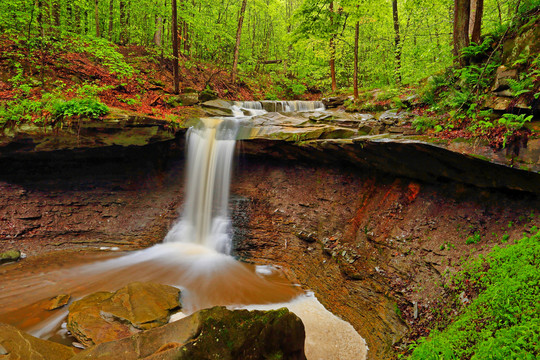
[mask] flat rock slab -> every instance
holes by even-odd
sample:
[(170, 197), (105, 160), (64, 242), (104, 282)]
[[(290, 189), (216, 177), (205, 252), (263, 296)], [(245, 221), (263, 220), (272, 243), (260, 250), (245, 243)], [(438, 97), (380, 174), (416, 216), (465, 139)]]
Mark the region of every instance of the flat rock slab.
[(12, 326), (0, 323), (0, 359), (19, 360), (64, 360), (71, 359), (76, 353), (72, 348), (56, 343), (36, 338), (28, 334), (23, 332)]
[(115, 113), (105, 118), (94, 120), (84, 119), (61, 128), (46, 126), (40, 126), (32, 124), (24, 124), (14, 129), (4, 129), (0, 136), (0, 157), (19, 153), (42, 152), (98, 148), (117, 146), (123, 147), (136, 146), (141, 146), (175, 139), (177, 133), (183, 131), (179, 125), (166, 121), (132, 114), (120, 113)]
[(73, 303), (69, 308), (67, 326), (70, 331), (82, 344), (88, 346), (118, 339), (129, 336), (143, 330), (157, 327), (167, 324), (171, 315), (180, 310), (181, 306), (179, 300), (180, 289), (160, 284), (136, 282), (127, 285), (114, 293), (106, 292), (95, 293)]
[[(540, 174), (534, 171), (511, 167), (495, 155), (491, 158), (477, 154), (480, 148), (468, 149), (453, 147), (447, 144), (438, 144), (425, 141), (416, 137), (382, 134), (384, 135), (362, 136), (350, 139), (323, 139), (300, 141), (295, 141), (283, 136), (281, 140), (271, 136), (264, 136), (245, 141), (243, 150), (246, 154), (258, 156), (269, 156), (280, 160), (307, 161), (323, 164), (352, 166), (362, 168), (372, 168), (388, 173), (429, 182), (436, 182), (449, 180), (486, 188), (503, 188), (540, 194)], [(531, 153), (529, 157), (533, 163), (537, 156)], [(538, 162), (529, 165), (533, 167), (538, 166)], [(531, 151), (538, 147), (530, 146)]]

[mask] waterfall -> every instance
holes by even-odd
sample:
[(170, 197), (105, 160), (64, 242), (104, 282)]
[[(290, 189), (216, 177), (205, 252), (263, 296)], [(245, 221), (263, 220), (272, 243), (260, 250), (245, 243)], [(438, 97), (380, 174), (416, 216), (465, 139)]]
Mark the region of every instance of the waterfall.
[(235, 101), (231, 107), (234, 116), (251, 116), (262, 115), (268, 112), (298, 112), (321, 111), (325, 110), (324, 104), (320, 101), (270, 101), (264, 100), (262, 101)]
[(188, 154), (186, 196), (182, 218), (171, 230), (165, 238), (164, 242), (187, 242), (199, 244), (226, 254), (230, 253), (231, 247), (230, 237), (231, 229), (231, 222), (228, 215), (228, 209), (229, 191), (234, 151), (239, 126), (239, 122), (235, 120), (225, 120), (217, 118), (203, 118), (199, 126), (189, 129), (187, 139), (187, 148)]

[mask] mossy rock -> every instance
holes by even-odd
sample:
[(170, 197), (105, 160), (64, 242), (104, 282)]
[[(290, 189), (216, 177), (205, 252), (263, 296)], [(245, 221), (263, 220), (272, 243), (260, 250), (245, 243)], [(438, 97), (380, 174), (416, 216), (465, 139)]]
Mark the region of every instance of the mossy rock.
[(119, 358), (124, 360), (149, 359), (157, 360), (208, 359), (233, 360), (237, 359), (254, 360), (282, 359), (305, 360), (304, 348), (305, 336), (304, 325), (300, 319), (286, 308), (270, 311), (229, 310), (224, 307), (215, 307), (210, 309), (202, 310), (190, 316), (164, 326), (139, 333), (121, 340), (100, 344), (78, 354), (72, 360), (94, 359), (92, 360)]
[(0, 254), (0, 264), (11, 262), (14, 262), (20, 259), (21, 255), (21, 252), (17, 250), (8, 250), (8, 251), (1, 253)]

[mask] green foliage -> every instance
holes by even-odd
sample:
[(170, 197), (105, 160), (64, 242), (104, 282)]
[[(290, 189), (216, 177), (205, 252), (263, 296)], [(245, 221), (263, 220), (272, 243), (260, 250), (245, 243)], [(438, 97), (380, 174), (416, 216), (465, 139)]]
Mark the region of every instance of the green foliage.
[(533, 78), (531, 77), (525, 77), (523, 80), (507, 79), (509, 85), (513, 96), (517, 97), (521, 95), (529, 92), (532, 91), (533, 87)]
[(477, 44), (473, 42), (468, 46), (462, 49), (461, 53), (463, 57), (470, 58), (476, 57), (482, 55), (486, 55), (487, 51), (491, 48), (492, 38), (488, 35), (481, 44)]
[(119, 78), (128, 78), (133, 76), (136, 72), (134, 68), (127, 63), (123, 55), (118, 51), (118, 47), (114, 44), (105, 39), (86, 36), (77, 36), (73, 43), (73, 51), (85, 52), (94, 57), (99, 62), (108, 68), (111, 72), (116, 73)]
[(526, 114), (522, 114), (518, 115), (506, 113), (497, 121), (502, 125), (506, 127), (507, 131), (512, 131), (521, 129), (525, 124), (526, 122), (530, 122), (533, 118), (532, 114), (528, 116)]
[(466, 244), (468, 245), (472, 244), (476, 244), (480, 242), (482, 238), (479, 232), (475, 232), (473, 235), (469, 236), (466, 240)]
[(417, 117), (413, 120), (412, 125), (415, 129), (417, 131), (422, 133), (428, 130), (433, 128), (438, 125), (438, 121), (437, 119), (423, 116), (418, 116), (420, 117)]
[(87, 98), (85, 99), (73, 99), (68, 101), (62, 102), (58, 102), (54, 105), (53, 109), (53, 113), (56, 118), (67, 118), (74, 117), (89, 118), (93, 119), (98, 118), (103, 115), (107, 114), (109, 111), (108, 107), (99, 101), (94, 99)]
[(511, 359), (537, 359), (540, 355), (540, 303), (538, 299), (540, 295), (540, 270), (540, 231), (530, 237), (525, 237), (514, 244), (505, 248), (495, 247), (488, 256), (481, 256), (465, 264), (464, 270), (453, 279), (458, 284), (467, 284), (481, 289), (477, 298), (443, 331), (433, 331), (428, 338), (423, 338), (413, 345), (414, 351), (410, 358), (414, 360), (438, 359), (436, 360), (465, 359), (479, 360), (484, 359), (502, 360)]

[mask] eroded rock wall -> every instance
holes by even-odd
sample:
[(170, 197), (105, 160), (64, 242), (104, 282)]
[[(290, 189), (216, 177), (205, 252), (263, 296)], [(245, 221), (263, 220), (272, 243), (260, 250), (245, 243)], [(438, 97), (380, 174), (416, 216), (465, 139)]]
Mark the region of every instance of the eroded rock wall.
[[(433, 185), (374, 172), (324, 166), (316, 167), (257, 159), (248, 159), (240, 165), (232, 191), (248, 201), (249, 222), (243, 217), (237, 223), (243, 238), (238, 240), (237, 254), (252, 261), (281, 265), (291, 280), (315, 292), (325, 306), (352, 324), (368, 343), (370, 359), (387, 359), (402, 337), (420, 321), (425, 321), (431, 307), (442, 294), (439, 284), (445, 271), (456, 271), (463, 257), (486, 252), (496, 244), (503, 245), (503, 235), (520, 236), (523, 230), (538, 224), (538, 201), (530, 195), (519, 193), (505, 193), (449, 183)], [(483, 240), (476, 244), (466, 244), (468, 238), (478, 233)], [(417, 318), (413, 318), (416, 304)]]

